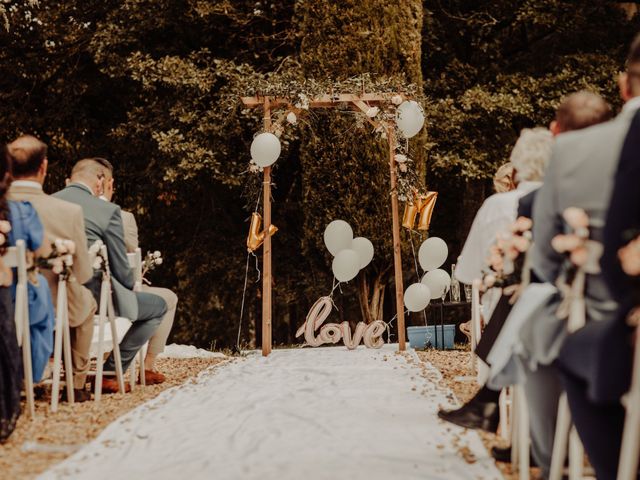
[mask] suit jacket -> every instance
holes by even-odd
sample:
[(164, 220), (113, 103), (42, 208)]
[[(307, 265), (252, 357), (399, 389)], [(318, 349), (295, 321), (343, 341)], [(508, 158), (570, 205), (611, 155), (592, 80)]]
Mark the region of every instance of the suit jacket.
[(615, 401), (629, 389), (633, 353), (631, 347), (630, 337), (632, 330), (626, 323), (626, 318), (631, 308), (638, 304), (637, 291), (639, 286), (623, 272), (618, 257), (618, 250), (631, 239), (626, 236), (629, 231), (637, 231), (640, 227), (640, 189), (637, 182), (640, 177), (640, 111), (637, 111), (632, 121), (623, 145), (618, 164), (604, 231), (604, 251), (601, 261), (602, 275), (608, 286), (612, 295), (621, 305), (616, 317), (599, 328), (585, 328), (578, 339), (589, 351), (595, 352), (589, 391), (592, 399), (599, 401)]
[[(138, 304), (136, 295), (133, 291), (134, 285), (134, 274), (129, 265), (124, 239), (124, 234), (120, 207), (112, 203), (100, 199), (92, 194), (86, 186), (72, 183), (53, 196), (81, 206), (83, 210), (87, 240), (89, 245), (93, 244), (96, 240), (102, 240), (107, 247), (109, 264), (111, 274), (115, 308), (117, 314), (127, 318), (138, 319)], [(95, 298), (99, 301), (101, 278), (98, 272), (86, 285), (93, 293)]]
[[(553, 237), (566, 231), (562, 216), (565, 209), (575, 207), (584, 209), (591, 218), (590, 234), (593, 240), (602, 241), (602, 231), (612, 189), (616, 168), (626, 133), (634, 113), (627, 108), (613, 120), (581, 130), (561, 134), (557, 138), (544, 182), (535, 199), (533, 211), (533, 230), (532, 265), (536, 275), (544, 282), (555, 283), (563, 268), (565, 256), (555, 251), (550, 244)], [(560, 299), (558, 296), (527, 324), (521, 333), (521, 339), (532, 358), (547, 364), (556, 358), (567, 334), (565, 320), (557, 320), (555, 313)], [(618, 308), (601, 274), (586, 276), (585, 297), (587, 321), (605, 321), (615, 317)]]
[(520, 217), (533, 218), (533, 206), (535, 199), (537, 195), (538, 189), (536, 189), (521, 197), (518, 203), (518, 207), (517, 216)]
[(123, 210), (121, 212), (124, 230), (124, 235), (127, 252), (132, 253), (136, 251), (139, 246), (138, 233), (138, 229), (135, 217), (133, 213)]
[[(79, 206), (51, 196), (44, 193), (42, 189), (34, 186), (12, 184), (8, 193), (10, 200), (30, 202), (35, 209), (45, 229), (45, 239), (49, 244), (59, 238), (73, 240), (76, 245), (76, 250), (73, 260), (72, 274), (68, 281), (68, 299), (69, 321), (71, 327), (77, 327), (96, 311), (96, 303), (90, 291), (82, 285), (93, 277), (93, 271), (87, 249), (87, 241), (83, 213)], [(42, 272), (49, 284), (54, 302), (57, 302), (57, 291), (58, 281), (57, 276), (48, 270)]]

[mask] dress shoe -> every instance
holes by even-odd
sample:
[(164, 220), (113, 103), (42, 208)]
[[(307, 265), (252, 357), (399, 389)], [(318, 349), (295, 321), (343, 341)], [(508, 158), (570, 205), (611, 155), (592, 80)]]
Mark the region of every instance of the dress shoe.
[[(491, 454), (494, 459), (499, 462), (507, 463), (511, 463), (511, 454), (512, 450), (511, 447), (507, 447), (503, 448), (495, 446), (491, 450)], [(536, 463), (532, 456), (530, 455), (529, 463), (531, 467), (537, 467)]]
[[(91, 392), (84, 388), (80, 389), (74, 389), (74, 403), (82, 403), (91, 400)], [(67, 393), (66, 389), (63, 389), (61, 398), (64, 403), (68, 401), (67, 397)]]
[(145, 384), (148, 385), (160, 384), (164, 382), (166, 380), (165, 376), (161, 373), (153, 370), (145, 370)]
[[(114, 377), (103, 377), (102, 384), (102, 393), (106, 394), (110, 394), (119, 393), (119, 388), (117, 379)], [(131, 389), (129, 382), (125, 382), (124, 385), (125, 389), (125, 393), (130, 393)], [(95, 380), (92, 381), (95, 382)]]
[(499, 423), (499, 408), (497, 403), (493, 402), (482, 402), (474, 399), (456, 410), (439, 410), (438, 417), (444, 420), (462, 427), (473, 429), (482, 429), (491, 433), (496, 433)]

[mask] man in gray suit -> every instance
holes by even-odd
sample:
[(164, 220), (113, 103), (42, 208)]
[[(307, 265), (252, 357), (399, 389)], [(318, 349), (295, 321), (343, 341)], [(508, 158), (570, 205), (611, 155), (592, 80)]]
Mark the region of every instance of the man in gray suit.
[[(536, 240), (532, 249), (532, 262), (534, 271), (543, 281), (554, 283), (563, 272), (566, 257), (556, 252), (551, 246), (551, 240), (557, 235), (566, 232), (562, 216), (565, 209), (575, 207), (584, 209), (590, 217), (590, 235), (592, 240), (601, 242), (604, 222), (611, 194), (615, 172), (624, 140), (634, 114), (640, 107), (640, 98), (630, 98), (640, 94), (640, 88), (632, 89), (623, 89), (623, 99), (629, 100), (615, 119), (586, 129), (568, 133), (558, 136), (543, 186), (536, 197), (533, 210), (533, 236)], [(556, 360), (567, 333), (565, 320), (558, 320), (555, 315), (557, 304), (551, 304), (545, 309), (545, 313), (531, 320), (525, 329), (527, 335), (521, 338), (538, 368), (528, 368), (525, 386), (531, 419), (532, 452), (544, 475), (548, 474), (554, 437), (557, 406), (561, 389), (555, 368), (549, 364)], [(618, 307), (600, 274), (587, 275), (585, 294), (587, 322), (608, 321), (615, 317)], [(628, 68), (640, 69), (640, 42), (634, 41)]]
[[(81, 206), (83, 210), (87, 240), (90, 245), (100, 239), (107, 247), (116, 314), (132, 320), (133, 324), (120, 343), (123, 370), (127, 369), (138, 351), (152, 336), (160, 324), (167, 308), (165, 301), (156, 295), (134, 291), (134, 276), (127, 257), (120, 208), (116, 205), (97, 198), (102, 188), (102, 171), (100, 165), (92, 159), (85, 159), (78, 162), (73, 168), (70, 181), (66, 188), (58, 192), (54, 196)], [(100, 294), (101, 276), (98, 272), (86, 285), (92, 292), (98, 302)], [(114, 393), (118, 391), (118, 385), (116, 379), (104, 377), (103, 386), (103, 393)], [(104, 363), (105, 370), (112, 372), (115, 368), (113, 354)]]

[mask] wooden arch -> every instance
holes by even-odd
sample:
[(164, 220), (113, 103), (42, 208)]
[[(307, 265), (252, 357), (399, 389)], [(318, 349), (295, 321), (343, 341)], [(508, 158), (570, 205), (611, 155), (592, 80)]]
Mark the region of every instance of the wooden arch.
[[(395, 154), (397, 143), (395, 121), (377, 120), (367, 115), (370, 108), (390, 103), (391, 97), (398, 96), (405, 100), (405, 95), (398, 93), (386, 93), (384, 94), (364, 93), (360, 95), (347, 94), (323, 95), (309, 100), (308, 109), (347, 107), (364, 113), (370, 124), (377, 128), (382, 128), (386, 135), (388, 143), (391, 196), (394, 263), (398, 334), (399, 351), (406, 351), (405, 321), (404, 317), (402, 260), (401, 255), (400, 225)], [(267, 357), (272, 351), (272, 256), (270, 228), (271, 224), (271, 166), (264, 169), (263, 192), (263, 218), (265, 235), (263, 246), (263, 283), (262, 306), (262, 354)], [(241, 97), (243, 104), (250, 108), (263, 108), (264, 131), (272, 131), (272, 111), (279, 109), (293, 112), (297, 115), (301, 114), (304, 110), (293, 105), (291, 99), (265, 96)]]

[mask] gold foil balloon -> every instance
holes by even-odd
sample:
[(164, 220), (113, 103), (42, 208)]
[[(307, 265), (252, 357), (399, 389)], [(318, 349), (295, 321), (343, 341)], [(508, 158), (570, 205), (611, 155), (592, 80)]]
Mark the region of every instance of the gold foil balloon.
[(403, 217), (402, 226), (410, 230), (414, 230), (416, 219), (419, 213), (418, 228), (420, 230), (428, 230), (435, 205), (437, 197), (437, 192), (428, 192), (425, 194), (418, 194), (416, 191), (414, 198), (406, 203)]
[(425, 200), (422, 206), (418, 223), (418, 230), (429, 230), (431, 220), (435, 206), (438, 194), (437, 192), (428, 192), (425, 196)]
[[(264, 241), (265, 235), (264, 231), (261, 231), (262, 219), (261, 215), (255, 212), (252, 215), (249, 233), (247, 240), (247, 248), (250, 253), (256, 250), (261, 246)], [(276, 233), (278, 229), (272, 224), (269, 229), (270, 236), (272, 236)]]
[(412, 201), (408, 201), (405, 206), (403, 217), (402, 226), (410, 230), (413, 230), (415, 220), (419, 212), (419, 209), (416, 204)]

